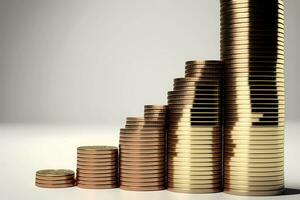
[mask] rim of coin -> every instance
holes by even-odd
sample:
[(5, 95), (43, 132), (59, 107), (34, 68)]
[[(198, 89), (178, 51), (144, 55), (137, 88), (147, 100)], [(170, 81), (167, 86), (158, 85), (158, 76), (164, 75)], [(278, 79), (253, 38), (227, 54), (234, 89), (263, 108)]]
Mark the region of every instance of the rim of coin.
[(134, 186), (130, 186), (120, 185), (120, 189), (124, 190), (133, 191), (153, 191), (164, 190), (165, 188), (165, 186), (148, 187), (142, 186), (138, 187), (136, 186), (132, 187)]
[(245, 196), (270, 196), (279, 195), (283, 193), (284, 189), (276, 190), (259, 191), (239, 190), (234, 190), (225, 188), (224, 191), (225, 193), (234, 195)]

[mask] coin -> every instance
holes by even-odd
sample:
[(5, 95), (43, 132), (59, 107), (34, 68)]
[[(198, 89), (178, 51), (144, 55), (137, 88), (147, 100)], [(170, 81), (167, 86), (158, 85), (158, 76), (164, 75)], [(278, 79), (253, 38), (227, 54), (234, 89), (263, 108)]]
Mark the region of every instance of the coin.
[(75, 186), (74, 183), (62, 184), (46, 184), (36, 183), (34, 184), (38, 187), (45, 188), (64, 188), (71, 187)]
[(101, 185), (95, 184), (89, 184), (79, 183), (76, 185), (80, 188), (87, 189), (108, 189), (117, 188), (117, 184), (109, 184), (111, 185), (105, 184), (106, 185), (99, 184)]
[(43, 170), (38, 170), (36, 173), (37, 176), (44, 177), (59, 177), (72, 176), (74, 175), (74, 171), (66, 169), (47, 169)]
[(120, 185), (120, 189), (132, 191), (155, 191), (164, 190), (165, 188), (165, 186), (130, 186)]

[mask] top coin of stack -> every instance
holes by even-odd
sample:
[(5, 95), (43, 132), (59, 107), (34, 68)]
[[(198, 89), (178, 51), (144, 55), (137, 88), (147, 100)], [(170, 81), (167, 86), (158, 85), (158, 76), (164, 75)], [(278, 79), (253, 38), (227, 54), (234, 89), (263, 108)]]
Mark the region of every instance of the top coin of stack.
[(161, 190), (165, 188), (165, 172), (164, 174), (165, 166), (165, 128), (166, 122), (167, 106), (150, 105), (146, 105), (144, 118), (134, 117), (127, 117), (126, 126), (120, 130), (120, 188), (127, 190), (146, 191)]
[(283, 160), (284, 146), (284, 110), (285, 106), (284, 93), (284, 5), (282, 0), (267, 1), (257, 0), (221, 0), (221, 56), (225, 65), (225, 137), (224, 190), (228, 193), (242, 195), (274, 195), (282, 193), (284, 186)]
[(169, 113), (170, 111), (168, 134), (168, 189), (175, 192), (196, 193), (208, 193), (221, 191), (222, 187), (222, 148), (221, 115), (221, 107), (220, 103), (221, 97), (222, 65), (221, 61), (190, 61), (186, 63), (186, 77), (174, 79), (174, 89), (168, 93)]
[(92, 189), (103, 189), (116, 188), (118, 185), (118, 175), (117, 177), (118, 170), (118, 148), (111, 146), (82, 146), (77, 148), (77, 186), (81, 188)]
[(36, 183), (35, 181), (36, 186), (44, 188), (59, 188), (72, 187), (75, 185), (74, 172), (75, 171), (63, 169), (47, 169), (45, 170), (40, 170), (36, 172)]

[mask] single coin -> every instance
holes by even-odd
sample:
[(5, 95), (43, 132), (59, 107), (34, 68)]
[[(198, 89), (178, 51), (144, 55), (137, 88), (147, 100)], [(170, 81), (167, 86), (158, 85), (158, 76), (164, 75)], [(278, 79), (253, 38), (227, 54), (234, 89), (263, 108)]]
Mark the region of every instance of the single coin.
[(127, 170), (126, 172), (122, 172), (121, 170), (120, 177), (123, 178), (121, 177), (126, 178), (133, 178), (137, 177), (148, 178), (158, 178), (165, 177), (165, 174), (163, 170), (160, 170), (163, 172), (159, 173), (127, 173)]
[(247, 181), (271, 181), (284, 180), (284, 176), (283, 174), (275, 176), (255, 176), (239, 175), (225, 174), (224, 177), (224, 179), (230, 180)]
[(164, 157), (165, 155), (164, 153), (160, 154), (143, 154), (142, 152), (140, 153), (123, 153), (119, 156), (121, 157), (128, 158), (134, 158), (132, 159), (139, 158), (146, 158), (144, 159), (153, 158), (157, 158)]
[(135, 170), (139, 171), (143, 170), (145, 171), (149, 171), (149, 172), (153, 170), (160, 170), (164, 169), (164, 165), (160, 163), (159, 165), (147, 165), (149, 166), (145, 165), (144, 166), (140, 165), (126, 165), (120, 164), (120, 171), (127, 172), (125, 171), (131, 170)]
[(189, 166), (186, 166), (186, 163), (182, 162), (176, 162), (168, 161), (168, 168), (169, 170), (173, 170), (173, 168), (177, 169), (177, 170), (182, 168), (182, 170), (193, 170), (196, 166), (196, 168), (201, 167), (205, 167), (220, 166), (222, 165), (221, 160), (217, 161), (214, 161), (200, 162), (192, 165), (197, 165), (195, 166), (190, 166), (190, 163)]
[(117, 181), (116, 180), (106, 181), (102, 180), (104, 181), (91, 181), (83, 180), (79, 179), (81, 180), (77, 180), (77, 184), (78, 184), (95, 185), (93, 184), (98, 185), (112, 185), (117, 184)]
[(120, 185), (120, 189), (124, 190), (133, 191), (155, 191), (164, 190), (165, 188), (165, 186), (153, 186), (149, 187), (143, 186), (132, 186)]
[(164, 157), (150, 158), (130, 158), (122, 157), (121, 155), (120, 159), (121, 161), (128, 162), (142, 162), (140, 161), (145, 162), (159, 162), (164, 161), (165, 158)]
[(274, 190), (258, 191), (241, 190), (233, 190), (229, 188), (225, 188), (224, 191), (226, 193), (234, 195), (247, 196), (272, 196), (279, 195), (283, 193), (284, 189)]
[(284, 153), (284, 149), (282, 148), (275, 149), (277, 148), (271, 149), (254, 149), (238, 148), (232, 147), (234, 148), (226, 147), (225, 145), (225, 149), (224, 152), (229, 153), (234, 153), (241, 154), (239, 153), (249, 154), (253, 154), (257, 153), (261, 154), (261, 153), (265, 154), (272, 153), (276, 154), (279, 153)]
[(80, 166), (95, 166), (99, 167), (97, 166), (101, 167), (112, 166), (117, 165), (117, 160), (112, 161), (110, 160), (111, 161), (98, 162), (94, 162), (78, 161), (77, 159), (77, 165)]
[(86, 170), (112, 170), (117, 168), (115, 163), (115, 165), (100, 166), (102, 165), (98, 166), (100, 165), (83, 165), (77, 164), (77, 168), (79, 169)]
[(80, 188), (85, 189), (110, 189), (119, 187), (116, 185), (118, 184), (105, 185), (101, 184), (103, 185), (91, 184), (79, 183), (76, 185)]
[(227, 188), (235, 189), (239, 190), (239, 189), (243, 190), (258, 191), (279, 190), (284, 188), (284, 185), (282, 184), (276, 185), (258, 186), (254, 186), (244, 185), (246, 186), (239, 184), (240, 185), (229, 184), (224, 186)]
[(74, 183), (64, 184), (46, 184), (36, 183), (34, 184), (38, 187), (45, 188), (63, 188), (72, 187), (76, 185)]
[(127, 176), (131, 176), (129, 177), (135, 176), (135, 174), (142, 176), (149, 177), (147, 176), (151, 177), (155, 177), (165, 175), (165, 173), (164, 175), (165, 169), (162, 167), (158, 169), (148, 170), (150, 169), (143, 170), (145, 169), (124, 169), (120, 170), (120, 175), (125, 177)]
[[(108, 155), (102, 154), (87, 154), (77, 153), (77, 158), (78, 160), (93, 159), (110, 159)], [(118, 154), (116, 153), (112, 153), (114, 154), (109, 154), (111, 155), (111, 159), (115, 158), (116, 159)]]
[(163, 159), (159, 161), (147, 161), (149, 162), (143, 161), (126, 161), (120, 160), (120, 164), (123, 166), (153, 166), (158, 165), (156, 166), (163, 165), (164, 165), (164, 159)]
[(125, 146), (138, 147), (143, 147), (147, 148), (149, 145), (151, 149), (151, 146), (164, 146), (165, 144), (165, 142), (163, 141), (156, 141), (152, 142), (150, 141), (146, 141), (140, 140), (132, 141), (126, 140), (128, 141), (120, 140), (120, 146), (121, 144), (123, 148)]
[(74, 173), (73, 175), (67, 176), (60, 176), (62, 177), (56, 176), (42, 176), (36, 175), (36, 179), (47, 181), (62, 181), (74, 179)]
[(156, 182), (154, 183), (160, 182), (164, 182), (165, 178), (164, 176), (153, 178), (154, 177), (150, 178), (140, 176), (130, 177), (122, 177), (121, 175), (120, 180), (121, 182), (125, 182), (138, 183), (149, 183)]
[(206, 176), (213, 175), (211, 176), (217, 175), (221, 175), (221, 170), (217, 170), (201, 171), (181, 171), (169, 170), (168, 173), (168, 177), (171, 178), (176, 178), (177, 175), (181, 177), (180, 178), (186, 177), (186, 179), (184, 180), (190, 179), (197, 180), (197, 178), (202, 176)]
[(77, 179), (78, 180), (81, 182), (105, 182), (107, 181), (112, 182), (116, 182), (117, 180), (117, 176), (103, 177), (88, 177), (78, 176)]
[(222, 170), (222, 166), (221, 165), (211, 166), (200, 166), (196, 168), (195, 167), (183, 166), (174, 166), (170, 165), (172, 166), (168, 166), (168, 170), (170, 171), (179, 172), (176, 174), (180, 174), (178, 173), (182, 172), (182, 174), (186, 174), (187, 171), (209, 171)]
[(274, 172), (283, 171), (284, 167), (283, 166), (273, 167), (260, 167), (262, 168), (256, 167), (251, 167), (243, 166), (245, 167), (239, 166), (231, 166), (225, 165), (225, 168), (223, 169), (230, 171), (248, 172)]
[(117, 172), (117, 168), (107, 169), (87, 169), (77, 168), (77, 174), (83, 174), (88, 175), (86, 174), (92, 175), (92, 174), (96, 176), (99, 176), (97, 175), (101, 176), (106, 174), (113, 175)]
[(180, 183), (176, 183), (168, 182), (168, 186), (171, 187), (176, 187), (180, 188), (181, 187), (185, 188), (198, 189), (206, 189), (217, 188), (221, 187), (221, 183), (213, 184), (196, 184)]
[(109, 152), (113, 151), (117, 151), (118, 150), (117, 147), (111, 146), (81, 146), (77, 148), (77, 151), (85, 151), (83, 152), (89, 151), (93, 151), (91, 152), (96, 151), (98, 153), (109, 151)]
[(122, 153), (125, 153), (130, 154), (128, 153), (137, 154), (141, 154), (139, 153), (146, 154), (160, 154), (164, 153), (164, 149), (141, 149), (143, 150), (139, 149), (141, 150), (137, 149), (120, 149), (121, 154)]
[(43, 177), (59, 177), (74, 176), (74, 172), (73, 170), (63, 169), (47, 169), (43, 170), (39, 170), (36, 172), (36, 176)]
[(238, 176), (236, 175), (252, 176), (257, 176), (261, 177), (268, 176), (279, 176), (284, 174), (283, 170), (279, 171), (269, 172), (256, 172), (240, 171), (226, 171), (225, 169), (224, 174), (228, 174)]
[[(214, 165), (220, 164), (219, 163), (221, 160), (222, 159), (217, 157), (213, 157), (211, 158), (203, 158), (201, 159), (199, 158), (196, 163), (196, 161), (194, 162), (188, 162), (189, 166), (196, 166), (194, 167), (201, 166), (205, 166), (204, 163), (210, 162), (214, 162), (218, 163)], [(175, 160), (174, 161), (169, 159), (168, 162), (169, 165), (174, 165), (185, 166), (187, 164), (186, 161), (183, 161), (179, 159)]]
[(258, 186), (265, 186), (280, 185), (284, 184), (284, 179), (279, 180), (265, 181), (243, 181), (227, 179), (224, 179), (224, 183), (227, 185), (233, 184), (234, 185), (241, 185)]
[(36, 178), (35, 182), (38, 184), (50, 184), (48, 185), (55, 184), (74, 184), (75, 180), (73, 177), (73, 179), (65, 180), (44, 180)]
[(129, 145), (131, 144), (126, 145), (120, 144), (120, 149), (125, 150), (141, 150), (141, 151), (145, 149), (146, 150), (160, 150), (165, 148), (165, 145), (164, 144), (160, 145), (150, 145), (152, 146), (148, 145), (147, 146), (143, 145)]
[(126, 181), (120, 180), (120, 185), (126, 186), (139, 187), (153, 187), (164, 186), (164, 181), (150, 182), (136, 182)]
[[(117, 157), (112, 157), (107, 159), (105, 158), (106, 159), (96, 158), (87, 158), (77, 157), (77, 162), (82, 163), (100, 163), (109, 161), (110, 162), (117, 161), (118, 157), (116, 156)], [(106, 161), (103, 161), (104, 160)]]
[(78, 172), (77, 175), (77, 179), (80, 178), (86, 179), (87, 178), (103, 179), (112, 179), (116, 178), (116, 173), (97, 174), (89, 173), (84, 173)]
[(221, 192), (221, 186), (220, 188), (204, 189), (196, 189), (184, 188), (180, 187), (176, 188), (177, 187), (172, 187), (168, 185), (168, 188), (167, 189), (172, 192), (183, 193), (200, 194), (210, 193), (214, 193)]

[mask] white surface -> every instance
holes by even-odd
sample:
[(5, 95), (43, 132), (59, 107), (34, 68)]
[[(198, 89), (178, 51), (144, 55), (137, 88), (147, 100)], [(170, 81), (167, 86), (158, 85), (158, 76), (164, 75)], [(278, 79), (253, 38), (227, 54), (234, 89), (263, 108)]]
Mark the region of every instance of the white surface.
[[(34, 186), (35, 170), (46, 168), (69, 168), (75, 170), (76, 166), (76, 147), (80, 145), (94, 145), (92, 144), (118, 145), (118, 137), (119, 127), (95, 127), (71, 126), (67, 127), (41, 126), (20, 126), (2, 125), (0, 128), (1, 141), (0, 139), (0, 151), (1, 155), (0, 164), (1, 168), (0, 173), (0, 200), (62, 200), (66, 199), (79, 200), (86, 200), (99, 199), (103, 200), (118, 199), (138, 200), (143, 199), (155, 200), (198, 199), (202, 199), (206, 200), (211, 199), (219, 200), (226, 199), (259, 199), (256, 197), (243, 197), (233, 196), (222, 193), (202, 195), (194, 195), (174, 193), (166, 191), (154, 192), (133, 192), (123, 191), (119, 189), (107, 190), (92, 190), (80, 189), (76, 187), (65, 189), (41, 189)], [(289, 123), (286, 130), (285, 163), (285, 169), (286, 187), (296, 189), (300, 189), (300, 164), (299, 160), (300, 144), (300, 124)], [(300, 199), (300, 194), (295, 195), (287, 195), (272, 197), (264, 197), (261, 199), (285, 199), (289, 200), (296, 199)]]

